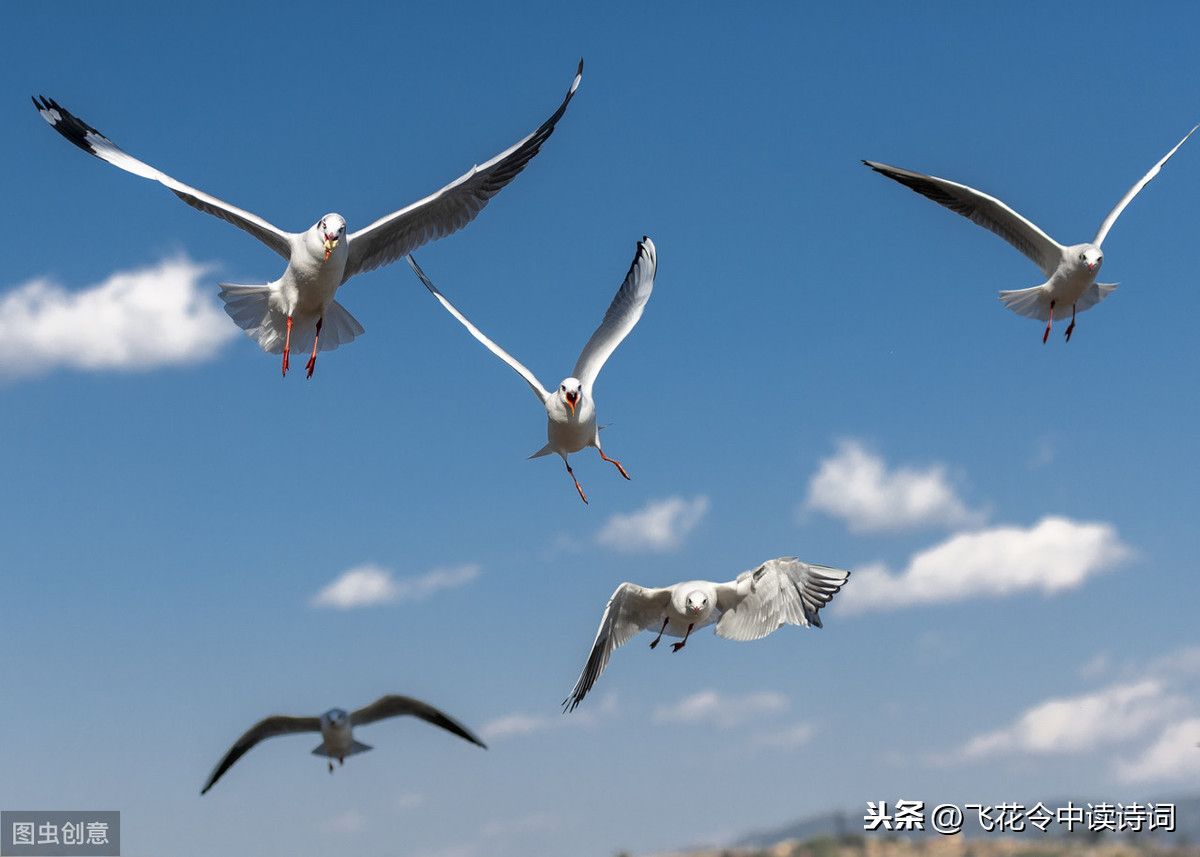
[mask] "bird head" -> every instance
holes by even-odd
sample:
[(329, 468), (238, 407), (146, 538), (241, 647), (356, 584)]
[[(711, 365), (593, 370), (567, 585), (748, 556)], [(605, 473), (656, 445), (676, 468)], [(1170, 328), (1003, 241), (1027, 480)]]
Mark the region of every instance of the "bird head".
[(328, 261), (329, 257), (334, 249), (345, 236), (346, 226), (344, 219), (340, 215), (331, 213), (326, 215), (316, 226), (317, 238), (322, 241), (325, 254), (325, 260)]
[(564, 380), (560, 385), (559, 394), (562, 400), (569, 408), (574, 416), (578, 406), (582, 399), (581, 382), (577, 379), (572, 377)]
[(348, 716), (347, 712), (341, 709), (335, 708), (330, 710), (321, 716), (322, 725), (337, 727), (340, 726), (348, 721)]
[(1089, 271), (1093, 273), (1098, 272), (1103, 262), (1103, 254), (1100, 248), (1093, 245), (1088, 245), (1082, 252), (1079, 257), (1081, 262), (1086, 265)]
[(707, 595), (703, 592), (698, 590), (689, 593), (686, 599), (686, 611), (689, 617), (697, 617), (707, 612), (709, 604)]

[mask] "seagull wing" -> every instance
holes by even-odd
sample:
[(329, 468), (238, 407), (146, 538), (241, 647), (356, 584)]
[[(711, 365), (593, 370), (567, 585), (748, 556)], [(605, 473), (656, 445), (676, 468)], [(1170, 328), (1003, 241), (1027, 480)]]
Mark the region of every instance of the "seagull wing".
[(998, 235), (1038, 265), (1047, 279), (1053, 274), (1061, 260), (1064, 247), (1052, 239), (1038, 227), (999, 200), (965, 185), (879, 163), (864, 160), (863, 163), (875, 171), (902, 184)]
[(586, 664), (573, 690), (563, 704), (565, 711), (574, 711), (605, 668), (613, 651), (625, 643), (637, 633), (660, 623), (671, 596), (672, 588), (645, 588), (627, 581), (617, 588), (608, 603)]
[(517, 372), (526, 381), (544, 405), (550, 394), (532, 373), (523, 365), (485, 335), (454, 307), (437, 289), (428, 278), (412, 256), (408, 255), (408, 261), (413, 270), (426, 287), (443, 306), (480, 342)]
[(406, 696), (393, 694), (384, 696), (350, 714), (350, 722), (352, 726), (363, 725), (394, 716), (409, 715), (415, 716), (455, 734), (468, 741), (486, 749), (486, 745), (466, 727), (440, 710), (420, 700)]
[(276, 715), (264, 719), (253, 726), (237, 740), (213, 770), (200, 793), (205, 794), (225, 772), (243, 755), (255, 745), (265, 739), (281, 735), (299, 732), (320, 732), (320, 717), (299, 717)]
[(249, 233), (272, 249), (286, 260), (290, 260), (293, 235), (279, 229), (262, 218), (176, 180), (128, 154), (98, 131), (60, 106), (52, 99), (42, 97), (40, 102), (34, 97), (34, 105), (45, 120), (64, 137), (83, 150), (115, 166), (134, 174), (160, 182), (190, 206), (226, 221)]
[(785, 624), (822, 627), (818, 611), (832, 599), (849, 577), (849, 571), (800, 562), (793, 556), (768, 561), (756, 569), (744, 572), (734, 581), (718, 587), (717, 608), (722, 613), (714, 632), (725, 638), (735, 640), (752, 640), (766, 636)]
[(583, 60), (562, 103), (554, 114), (534, 132), (481, 166), (477, 166), (444, 188), (349, 235), (349, 254), (342, 282), (353, 276), (392, 262), (429, 242), (453, 233), (471, 222), (491, 199), (521, 172), (550, 136), (574, 94), (581, 79)]
[(585, 394), (589, 396), (594, 382), (606, 360), (637, 323), (652, 291), (656, 270), (656, 250), (652, 241), (645, 236), (638, 244), (634, 259), (623, 283), (610, 305), (601, 323), (583, 348), (572, 375), (582, 382)]
[(1159, 161), (1155, 164), (1147, 174), (1131, 188), (1108, 214), (1099, 229), (1092, 243), (1099, 247), (1109, 231), (1123, 210), (1142, 189), (1151, 180), (1156, 176), (1164, 165), (1200, 125), (1188, 132), (1186, 136)]

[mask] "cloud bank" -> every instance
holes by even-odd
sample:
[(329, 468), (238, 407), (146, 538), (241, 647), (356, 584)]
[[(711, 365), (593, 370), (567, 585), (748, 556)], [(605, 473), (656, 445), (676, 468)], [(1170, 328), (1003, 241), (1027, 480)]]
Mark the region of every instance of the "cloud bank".
[(617, 514), (612, 516), (596, 536), (596, 541), (600, 544), (623, 552), (665, 552), (678, 549), (708, 511), (709, 499), (702, 495), (689, 501), (677, 496), (650, 503), (639, 511), (625, 515)]
[(844, 439), (838, 442), (836, 455), (821, 461), (817, 472), (810, 481), (807, 497), (800, 510), (801, 517), (812, 510), (824, 512), (843, 521), (853, 533), (897, 532), (932, 527), (978, 526), (987, 518), (984, 512), (967, 509), (948, 480), (945, 465), (936, 464), (924, 469), (902, 467), (889, 471), (883, 459), (870, 453), (856, 440)]
[(480, 575), (481, 567), (473, 564), (443, 569), (439, 568), (419, 576), (395, 580), (392, 572), (372, 564), (368, 564), (346, 571), (316, 594), (311, 601), (311, 606), (346, 610), (377, 605), (423, 600), (442, 590), (460, 587), (472, 581)]
[(1085, 580), (1130, 558), (1134, 552), (1119, 540), (1115, 528), (1105, 523), (1079, 523), (1063, 517), (1047, 516), (1030, 528), (1005, 526), (955, 535), (939, 544), (913, 555), (904, 571), (894, 574), (881, 564), (854, 570), (853, 577), (835, 605), (835, 610), (847, 613), (894, 609), (919, 604), (946, 603), (978, 597), (1002, 597), (1029, 590), (1050, 594), (1080, 586)]
[(147, 268), (115, 273), (102, 282), (79, 291), (69, 291), (45, 279), (33, 280), (0, 296), (0, 377), (8, 380), (35, 377), (63, 367), (84, 371), (131, 371), (210, 360), (240, 332), (221, 309), (212, 284), (207, 282), (210, 269), (181, 256)]

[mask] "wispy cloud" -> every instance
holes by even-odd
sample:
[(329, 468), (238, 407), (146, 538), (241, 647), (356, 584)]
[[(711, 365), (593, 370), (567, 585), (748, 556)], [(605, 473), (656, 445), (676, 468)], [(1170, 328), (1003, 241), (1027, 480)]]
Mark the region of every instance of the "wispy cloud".
[(821, 461), (817, 472), (810, 481), (807, 498), (799, 511), (801, 517), (814, 510), (824, 512), (844, 521), (853, 533), (895, 532), (931, 527), (979, 526), (987, 518), (984, 512), (971, 510), (962, 502), (948, 480), (946, 466), (937, 463), (924, 469), (901, 467), (889, 471), (883, 459), (867, 451), (861, 443), (851, 438), (838, 441), (836, 454)]
[(759, 733), (755, 738), (755, 744), (762, 747), (785, 751), (794, 750), (810, 743), (816, 732), (815, 727), (811, 724), (802, 722), (780, 730)]
[(980, 735), (970, 740), (962, 749), (960, 757), (968, 760), (994, 757), (1015, 752), (1034, 754), (1062, 754), (1093, 750), (1098, 747), (1133, 738), (1169, 717), (1185, 701), (1168, 691), (1166, 684), (1158, 678), (1149, 678), (1132, 683), (1118, 683), (1088, 694), (1047, 700), (1029, 709), (1010, 726)]
[(601, 544), (625, 552), (651, 551), (664, 552), (679, 548), (685, 539), (703, 518), (709, 507), (708, 497), (701, 495), (689, 501), (677, 496), (653, 502), (637, 512), (625, 515), (617, 514), (612, 516), (596, 536), (596, 541)]
[(346, 571), (316, 594), (311, 601), (312, 606), (346, 610), (369, 606), (423, 600), (442, 590), (460, 587), (476, 579), (481, 571), (480, 566), (472, 564), (449, 568), (438, 568), (420, 576), (396, 579), (390, 571), (370, 563)]
[(1118, 763), (1117, 774), (1120, 781), (1132, 783), (1181, 781), (1191, 784), (1200, 778), (1200, 717), (1193, 717), (1168, 725), (1159, 735), (1156, 741), (1133, 760)]
[(573, 712), (568, 717), (560, 714), (554, 716), (519, 713), (508, 714), (487, 722), (478, 731), (481, 738), (489, 744), (498, 739), (517, 738), (565, 727), (589, 726), (595, 724), (598, 720), (616, 715), (620, 711), (616, 693), (609, 693), (597, 700), (597, 704), (586, 709), (582, 708)]
[(975, 597), (1002, 597), (1025, 591), (1040, 591), (1048, 595), (1079, 586), (1090, 577), (1132, 557), (1133, 551), (1119, 540), (1115, 528), (1106, 523), (1080, 523), (1061, 517), (1047, 516), (1030, 528), (1007, 526), (954, 535), (942, 543), (913, 555), (904, 571), (896, 575), (880, 564), (854, 570), (852, 580), (834, 606), (835, 611), (848, 613), (875, 610), (890, 610), (916, 604), (953, 602)]
[(711, 689), (689, 696), (672, 705), (658, 707), (653, 713), (653, 723), (709, 724), (722, 729), (729, 729), (764, 715), (784, 710), (787, 706), (787, 699), (781, 694), (774, 692), (764, 692), (738, 697), (724, 696)]
[(181, 256), (147, 268), (115, 273), (102, 282), (79, 291), (70, 291), (44, 278), (28, 282), (0, 296), (0, 378), (11, 380), (36, 376), (66, 367), (84, 371), (147, 370), (166, 365), (199, 362), (213, 358), (240, 331), (219, 307), (213, 284), (206, 282), (210, 269)]
[(326, 833), (349, 834), (357, 833), (365, 829), (367, 821), (363, 814), (354, 810), (348, 810), (340, 814), (322, 821), (319, 825), (320, 832)]

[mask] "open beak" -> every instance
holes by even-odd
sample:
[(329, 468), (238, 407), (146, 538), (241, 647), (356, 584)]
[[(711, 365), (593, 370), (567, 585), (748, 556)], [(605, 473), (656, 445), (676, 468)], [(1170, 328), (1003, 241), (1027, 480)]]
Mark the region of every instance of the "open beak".
[(330, 236), (326, 235), (324, 244), (325, 254), (325, 260), (327, 261), (332, 251), (338, 242), (337, 236)]
[(570, 408), (573, 416), (575, 413), (578, 394), (571, 392), (566, 394), (566, 401)]

